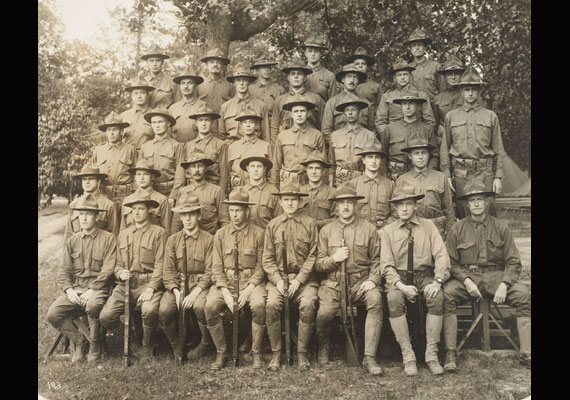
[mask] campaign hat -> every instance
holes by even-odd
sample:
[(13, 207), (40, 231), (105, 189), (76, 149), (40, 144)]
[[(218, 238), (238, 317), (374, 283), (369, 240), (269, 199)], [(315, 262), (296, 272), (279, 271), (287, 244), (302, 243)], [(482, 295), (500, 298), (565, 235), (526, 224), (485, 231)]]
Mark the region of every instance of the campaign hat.
[(469, 65), (462, 74), (459, 82), (452, 86), (483, 86), (488, 84), (482, 80), (479, 74), (475, 68)]
[(249, 195), (245, 189), (241, 186), (238, 186), (231, 191), (229, 195), (227, 200), (221, 202), (228, 205), (243, 205), (247, 206), (252, 205), (256, 205), (256, 203), (249, 202)]
[(368, 154), (379, 154), (384, 157), (390, 157), (390, 155), (386, 152), (382, 150), (382, 146), (380, 143), (376, 142), (362, 149), (360, 152), (356, 153), (356, 155), (359, 155), (364, 156)]
[(305, 160), (300, 163), (302, 165), (307, 166), (311, 163), (315, 162), (319, 162), (325, 167), (329, 169), (331, 165), (326, 161), (321, 151), (315, 150), (309, 154)]
[(270, 59), (270, 58), (263, 54), (259, 54), (255, 59), (253, 63), (250, 67), (250, 69), (254, 69), (262, 67), (270, 67), (278, 64), (277, 63), (277, 62)]
[(308, 111), (313, 110), (316, 106), (309, 98), (303, 95), (297, 95), (297, 94), (288, 97), (282, 107), (284, 110), (291, 111), (293, 107), (301, 105), (306, 107)]
[(357, 200), (364, 199), (366, 196), (357, 195), (356, 189), (351, 183), (346, 183), (337, 189), (333, 197), (329, 198), (328, 201), (332, 201), (345, 200), (349, 199), (352, 200)]
[(286, 66), (281, 69), (283, 73), (289, 74), (290, 71), (294, 70), (298, 70), (302, 71), (307, 75), (312, 74), (313, 70), (307, 66), (305, 64), (301, 59), (296, 58), (292, 60)]
[(367, 102), (355, 99), (351, 99), (343, 102), (337, 105), (335, 108), (336, 111), (343, 112), (346, 107), (350, 105), (354, 105), (358, 106), (359, 110), (361, 110), (368, 107), (370, 105)]
[(242, 111), (241, 111), (235, 119), (237, 121), (241, 121), (245, 119), (255, 119), (261, 121), (263, 118), (258, 112), (249, 105)]
[(103, 124), (98, 127), (101, 131), (105, 132), (108, 127), (115, 126), (120, 127), (118, 128), (123, 129), (131, 125), (127, 122), (123, 122), (122, 117), (114, 111), (112, 111), (105, 117), (104, 124)]
[(450, 72), (457, 71), (459, 71), (464, 72), (466, 68), (458, 57), (454, 55), (451, 55), (445, 62), (442, 66), (441, 70), (436, 72), (440, 74), (444, 75)]
[(230, 62), (229, 58), (225, 57), (224, 54), (221, 49), (217, 48), (213, 48), (215, 49), (211, 49), (207, 52), (206, 56), (201, 59), (202, 62), (206, 62), (210, 59), (216, 59), (221, 60), (224, 65), (226, 65), (230, 63)]
[(405, 45), (410, 44), (410, 43), (419, 41), (424, 42), (428, 44), (432, 42), (432, 39), (428, 37), (426, 33), (422, 30), (419, 27), (412, 32), (408, 38), (404, 43)]
[(354, 54), (353, 54), (346, 58), (346, 62), (347, 64), (352, 63), (356, 60), (359, 59), (364, 59), (370, 68), (376, 61), (373, 57), (369, 55), (364, 47), (360, 46), (355, 50)]
[(267, 158), (263, 156), (249, 156), (240, 161), (239, 165), (242, 170), (246, 172), (247, 172), (247, 168), (248, 164), (252, 161), (257, 161), (261, 162), (265, 165), (266, 171), (270, 170), (271, 169), (273, 165), (271, 161)]
[(233, 70), (233, 74), (230, 75), (226, 77), (226, 80), (232, 83), (234, 83), (235, 79), (240, 77), (247, 78), (250, 82), (250, 83), (255, 81), (257, 80), (257, 76), (253, 75), (250, 71), (245, 65), (240, 63), (235, 66)]
[(163, 105), (160, 105), (155, 108), (151, 110), (144, 114), (144, 118), (146, 121), (150, 123), (153, 116), (162, 116), (166, 118), (170, 123), (170, 127), (176, 124), (176, 120)]
[(148, 93), (156, 88), (150, 85), (147, 82), (141, 78), (137, 76), (132, 79), (129, 86), (124, 89), (127, 91), (131, 91), (137, 89), (142, 89), (147, 91)]
[(403, 59), (400, 58), (400, 59), (396, 61), (396, 63), (392, 66), (391, 71), (392, 73), (396, 73), (397, 71), (406, 70), (411, 72), (412, 71), (416, 68), (412, 66)]
[(457, 200), (467, 200), (470, 196), (477, 195), (494, 196), (497, 194), (492, 191), (488, 191), (486, 186), (484, 182), (480, 179), (474, 179), (474, 180), (467, 182), (463, 189), (464, 194), (457, 196)]
[(86, 176), (95, 176), (99, 178), (100, 179), (104, 179), (108, 177), (108, 175), (104, 173), (101, 173), (99, 169), (96, 164), (89, 162), (82, 167), (80, 173), (74, 175), (72, 179), (79, 179)]
[(317, 48), (324, 50), (327, 50), (327, 41), (325, 36), (324, 35), (316, 34), (312, 34), (308, 36), (304, 42), (305, 43), (299, 47), (304, 48), (310, 47)]
[(389, 203), (396, 203), (405, 200), (409, 199), (418, 200), (424, 198), (425, 194), (415, 194), (415, 188), (411, 185), (405, 183), (402, 185), (396, 187), (392, 195), (392, 199), (388, 200)]
[(180, 84), (182, 79), (186, 79), (190, 78), (194, 80), (196, 84), (197, 85), (201, 84), (204, 80), (204, 78), (196, 73), (194, 70), (189, 67), (186, 67), (183, 71), (179, 72), (173, 79), (174, 83)]
[(141, 159), (136, 163), (135, 167), (128, 168), (128, 172), (132, 174), (135, 174), (137, 170), (141, 170), (150, 172), (150, 173), (156, 177), (158, 177), (162, 174), (157, 169), (153, 168), (153, 164), (152, 160), (148, 159)]
[(157, 201), (150, 198), (150, 194), (143, 190), (139, 189), (133, 193), (133, 198), (127, 202), (123, 203), (123, 206), (130, 207), (138, 203), (144, 203), (150, 208), (156, 208), (160, 205)]
[(167, 59), (171, 57), (167, 55), (164, 50), (154, 43), (150, 48), (147, 49), (141, 57), (142, 61), (152, 57), (158, 57), (164, 59), (162, 60)]
[(343, 66), (341, 71), (337, 72), (335, 76), (337, 82), (342, 83), (342, 79), (346, 74), (350, 73), (354, 73), (358, 75), (359, 83), (361, 83), (365, 82), (367, 78), (367, 74), (357, 69), (357, 67), (352, 63), (350, 63)]
[(216, 162), (209, 157), (209, 156), (204, 153), (200, 151), (194, 151), (194, 152), (190, 154), (189, 158), (179, 164), (185, 169), (187, 168), (192, 164), (200, 162), (204, 163), (207, 167), (214, 164)]
[(107, 211), (99, 208), (97, 200), (90, 192), (88, 194), (81, 196), (73, 207), (71, 207), (71, 210), (76, 211), (92, 211), (97, 213)]
[(171, 209), (172, 212), (177, 213), (183, 213), (199, 211), (202, 207), (200, 204), (198, 196), (197, 196), (191, 192), (183, 192), (178, 200), (177, 205)]
[(392, 100), (394, 102), (392, 103), (400, 104), (404, 101), (413, 101), (422, 103), (427, 101), (427, 99), (420, 97), (419, 93), (417, 91), (413, 90), (407, 89), (403, 94), (396, 98)]
[(289, 180), (282, 185), (280, 189), (280, 192), (272, 193), (272, 195), (281, 196), (296, 196), (303, 197), (310, 196), (308, 195), (310, 194), (301, 192), (299, 184), (293, 181)]
[(188, 117), (192, 119), (196, 119), (199, 117), (203, 117), (208, 116), (215, 120), (220, 118), (220, 114), (217, 113), (206, 103), (202, 104), (201, 104), (195, 112)]
[(411, 153), (413, 150), (425, 148), (429, 152), (430, 152), (435, 149), (436, 149), (436, 146), (429, 144), (426, 140), (422, 138), (417, 137), (410, 140), (407, 147), (401, 149), (402, 153), (403, 152)]

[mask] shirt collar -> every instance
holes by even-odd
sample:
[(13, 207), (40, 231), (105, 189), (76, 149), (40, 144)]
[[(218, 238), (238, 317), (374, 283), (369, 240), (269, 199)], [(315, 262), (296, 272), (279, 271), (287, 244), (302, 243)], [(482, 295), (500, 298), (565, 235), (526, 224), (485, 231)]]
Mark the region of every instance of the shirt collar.
[(195, 188), (203, 189), (208, 183), (204, 178), (202, 181), (203, 182), (198, 183), (193, 180), (192, 179), (190, 184), (194, 185)]
[(249, 90), (243, 98), (238, 97), (237, 95), (235, 96), (237, 103), (244, 102), (249, 103), (250, 99), (251, 101), (251, 96), (249, 92)]
[(96, 225), (95, 228), (91, 234), (86, 234), (82, 229), (81, 233), (81, 237), (82, 239), (86, 237), (87, 236), (93, 238), (91, 239), (95, 239), (98, 235), (100, 230)]
[(211, 131), (208, 135), (203, 138), (200, 138), (199, 134), (195, 139), (195, 142), (198, 143), (203, 141), (207, 144), (210, 142), (213, 137), (213, 133)]
[(183, 103), (183, 107), (184, 106), (188, 104), (189, 105), (194, 105), (198, 99), (197, 97), (193, 95), (189, 100), (184, 99), (184, 98), (182, 99)]
[(350, 222), (351, 223), (345, 224), (340, 221), (340, 218), (337, 218), (338, 225), (339, 225), (341, 229), (345, 229), (346, 227), (353, 226), (356, 222), (358, 218), (355, 214), (355, 218)]
[(407, 221), (398, 220), (398, 225), (401, 229), (402, 228), (408, 223), (415, 225), (419, 225), (420, 223), (416, 214), (412, 218)]
[(349, 128), (347, 124), (345, 127), (346, 131), (346, 134), (353, 134), (355, 135), (359, 133), (361, 129), (361, 125), (357, 125), (356, 127)]
[(244, 236), (247, 236), (249, 232), (249, 228), (250, 224), (248, 223), (243, 227), (241, 229), (237, 229), (232, 223), (229, 224), (231, 225), (230, 232), (231, 234), (235, 234), (237, 232), (243, 232)]
[(133, 224), (133, 233), (137, 231), (144, 232), (149, 228), (150, 223), (147, 218), (147, 221), (145, 221), (144, 225), (138, 228), (137, 229), (136, 224)]
[(112, 144), (108, 142), (107, 145), (107, 149), (109, 150), (113, 148), (117, 148), (115, 149), (120, 150), (124, 145), (125, 144), (121, 141), (119, 141), (115, 144)]
[(290, 129), (294, 132), (299, 132), (299, 131), (303, 133), (307, 132), (308, 128), (308, 124), (307, 126), (306, 122), (304, 127), (299, 127), (296, 125), (292, 125), (294, 126)]
[(163, 142), (169, 139), (169, 136), (167, 132), (163, 137), (161, 140), (158, 136), (158, 135), (155, 134), (155, 136), (152, 142), (155, 143), (159, 142)]
[(380, 184), (381, 176), (382, 175), (378, 175), (374, 178), (369, 177), (369, 176), (364, 173), (363, 172), (362, 176), (365, 183), (370, 182), (368, 181), (373, 181), (378, 185)]
[(426, 178), (429, 173), (430, 169), (428, 167), (426, 170), (417, 172), (416, 170), (412, 168), (411, 173), (412, 171), (412, 176), (415, 178), (419, 177), (420, 175)]
[(145, 113), (149, 110), (150, 107), (147, 105), (142, 108), (136, 105), (133, 107), (135, 112), (140, 112), (144, 114)]
[(294, 220), (297, 222), (301, 222), (301, 217), (302, 213), (301, 209), (299, 209), (291, 216), (290, 216), (285, 213), (281, 214), (285, 217), (284, 218), (285, 221), (293, 219)]
[(407, 127), (408, 126), (414, 125), (420, 122), (419, 121), (418, 119), (417, 119), (411, 122), (409, 122), (405, 121), (402, 117), (401, 121), (402, 125)]
[(251, 138), (247, 138), (244, 134), (240, 140), (241, 143), (244, 144), (250, 143), (252, 144), (256, 143), (259, 139), (257, 135), (253, 134)]
[(246, 187), (248, 191), (254, 188), (258, 188), (260, 191), (263, 190), (267, 182), (264, 180), (258, 185), (252, 185), (251, 182), (248, 181), (247, 185), (246, 183)]
[(150, 195), (150, 194), (154, 193), (154, 189), (153, 189), (152, 185), (153, 184), (149, 185), (147, 189), (141, 189), (144, 191)]
[(161, 71), (156, 75), (149, 75), (151, 81), (156, 80), (160, 80), (165, 76), (163, 72)]
[(317, 72), (321, 70), (322, 68), (323, 70), (323, 65), (319, 63), (319, 65), (314, 67), (309, 67), (308, 65), (306, 66), (314, 71), (312, 72)]
[(306, 91), (305, 87), (303, 85), (300, 90), (296, 92), (290, 87), (289, 88), (289, 94), (293, 96), (293, 95), (297, 94), (301, 95), (305, 93)]
[(207, 78), (206, 76), (206, 80), (209, 82), (210, 82), (214, 81), (220, 83), (222, 82), (222, 78), (220, 74), (220, 77), (216, 78), (215, 78), (211, 76), (209, 74)]
[(474, 106), (470, 105), (466, 104), (468, 103), (463, 103), (461, 107), (462, 107), (463, 110), (467, 112), (471, 110), (472, 108), (474, 111), (478, 111), (481, 108), (479, 104), (477, 102)]
[(475, 221), (473, 220), (471, 215), (469, 215), (468, 220), (471, 225), (475, 228), (480, 224), (487, 226), (489, 218), (489, 217), (488, 213), (482, 221)]
[(200, 229), (198, 229), (195, 234), (191, 234), (189, 235), (183, 230), (182, 229), (182, 233), (184, 240), (186, 240), (191, 237), (192, 238), (195, 240), (197, 240), (199, 236), (200, 232)]

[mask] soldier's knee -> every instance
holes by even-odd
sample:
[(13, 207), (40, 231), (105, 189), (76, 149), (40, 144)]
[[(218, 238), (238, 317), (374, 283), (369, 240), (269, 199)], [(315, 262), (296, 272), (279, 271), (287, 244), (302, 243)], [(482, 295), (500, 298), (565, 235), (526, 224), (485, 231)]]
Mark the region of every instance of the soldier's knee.
[(161, 307), (159, 307), (158, 314), (158, 323), (160, 327), (164, 328), (176, 318), (177, 311), (176, 307), (164, 306), (161, 305)]
[(405, 303), (404, 296), (402, 292), (398, 290), (391, 290), (387, 292), (387, 299), (389, 314), (390, 318), (395, 318), (404, 315)]
[(381, 309), (382, 307), (382, 296), (380, 291), (378, 290), (371, 290), (367, 293), (365, 301), (367, 310), (376, 309)]
[(444, 298), (443, 294), (440, 290), (434, 298), (426, 299), (426, 304), (428, 309), (428, 313), (432, 314), (433, 315), (442, 315), (443, 311), (443, 308)]
[(87, 302), (86, 307), (86, 311), (87, 315), (93, 318), (99, 318), (99, 316), (101, 312), (104, 305), (104, 303), (97, 299), (93, 298), (92, 298)]
[(326, 324), (331, 323), (334, 318), (337, 308), (332, 307), (324, 303), (320, 303), (319, 308), (317, 314), (317, 323), (320, 324)]
[(53, 307), (53, 303), (48, 310), (47, 315), (47, 319), (49, 323), (53, 326), (57, 328), (62, 324), (63, 320), (61, 313), (57, 312), (57, 307)]

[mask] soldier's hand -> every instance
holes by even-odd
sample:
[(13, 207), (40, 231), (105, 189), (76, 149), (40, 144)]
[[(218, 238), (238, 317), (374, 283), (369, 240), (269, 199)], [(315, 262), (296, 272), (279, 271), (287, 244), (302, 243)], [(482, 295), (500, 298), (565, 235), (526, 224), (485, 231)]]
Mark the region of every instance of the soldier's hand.
[(411, 285), (407, 285), (403, 284), (400, 280), (400, 282), (398, 282), (398, 287), (410, 302), (414, 303), (418, 294), (418, 290), (415, 286)]
[(349, 255), (349, 248), (346, 246), (342, 247), (339, 247), (336, 251), (332, 256), (333, 259), (335, 263), (338, 263), (343, 261), (347, 259)]
[(275, 287), (278, 292), (282, 295), (285, 295), (284, 290), (284, 284), (283, 280), (280, 280), (276, 285)]
[(496, 292), (495, 293), (493, 301), (497, 304), (501, 304), (505, 302), (507, 291), (507, 285), (503, 282), (501, 282)]
[(455, 189), (453, 185), (453, 182), (451, 178), (447, 178), (448, 184), (452, 192), (455, 193)]
[(66, 294), (67, 296), (69, 301), (74, 304), (80, 305), (82, 304), (78, 294), (73, 288), (69, 288), (66, 290)]
[(249, 300), (252, 292), (255, 286), (256, 285), (250, 284), (249, 284), (245, 290), (241, 291), (240, 292), (238, 300), (238, 309), (241, 309)]
[(141, 302), (148, 301), (151, 299), (154, 292), (154, 289), (150, 287), (147, 287), (139, 297), (137, 301), (137, 302)]
[(375, 288), (377, 286), (376, 285), (373, 281), (367, 280), (365, 280), (360, 286), (356, 294), (356, 296), (358, 296), (363, 293), (365, 293), (370, 290)]
[(128, 279), (130, 279), (131, 275), (131, 271), (127, 270), (128, 269), (124, 269), (120, 271), (119, 278), (124, 281)]
[(233, 306), (234, 304), (232, 295), (228, 289), (226, 288), (221, 288), (221, 289), (224, 299), (225, 302), (230, 311), (233, 312)]
[(175, 297), (175, 300), (178, 311), (180, 308), (180, 291), (176, 288), (175, 287), (172, 291)]
[(470, 278), (466, 278), (464, 282), (466, 289), (471, 296), (474, 297), (482, 298), (482, 296), (477, 286)]
[(83, 307), (86, 307), (87, 301), (91, 298), (93, 294), (93, 290), (92, 289), (88, 289), (88, 290), (79, 296), (79, 298)]
[(292, 298), (300, 286), (301, 284), (299, 280), (294, 279), (290, 282), (289, 286), (288, 295), (289, 298)]
[(441, 288), (440, 284), (435, 281), (425, 286), (427, 287), (424, 288), (424, 292), (426, 299), (428, 299), (435, 298), (437, 294)]
[(500, 194), (500, 193), (502, 189), (502, 180), (497, 178), (496, 177), (493, 181), (493, 190), (496, 194)]

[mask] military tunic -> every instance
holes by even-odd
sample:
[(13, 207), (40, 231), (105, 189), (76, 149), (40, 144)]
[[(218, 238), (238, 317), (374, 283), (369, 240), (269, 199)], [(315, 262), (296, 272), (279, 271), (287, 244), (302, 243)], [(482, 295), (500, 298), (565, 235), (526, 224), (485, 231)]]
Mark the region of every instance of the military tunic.
[(287, 91), (280, 85), (276, 83), (271, 82), (268, 84), (262, 84), (259, 79), (249, 85), (249, 91), (252, 97), (256, 98), (260, 100), (265, 104), (269, 114), (270, 119), (272, 115), (273, 106), (275, 101), (278, 97)]
[[(263, 157), (271, 160), (273, 156), (271, 151), (270, 144), (266, 141), (259, 138), (255, 135), (249, 136), (251, 137), (244, 136), (230, 144), (227, 151), (227, 164), (226, 169), (228, 172), (226, 187), (228, 193), (236, 187), (245, 185), (249, 180), (249, 174), (240, 168), (240, 163), (243, 159), (254, 156)], [(270, 177), (270, 171), (266, 171), (266, 177)]]
[[(150, 195), (150, 199), (158, 202), (159, 206), (150, 210), (148, 218), (150, 223), (161, 226), (168, 233), (170, 232), (171, 210), (167, 197), (156, 191), (151, 186), (145, 191)], [(121, 222), (120, 229), (121, 231), (128, 227), (134, 225), (134, 219), (132, 213), (132, 208), (123, 205), (132, 201), (138, 196), (134, 193), (124, 198), (121, 210)]]
[[(322, 132), (328, 146), (330, 140), (330, 136), (334, 130), (338, 130), (345, 126), (346, 126), (346, 118), (343, 112), (335, 110), (339, 104), (351, 101), (362, 101), (368, 104), (367, 100), (343, 89), (342, 92), (328, 100), (325, 106), (322, 119)], [(360, 110), (359, 117), (359, 123), (366, 128), (370, 128), (369, 123), (369, 117), (370, 107)]]
[(367, 127), (372, 128), (375, 122), (376, 111), (382, 95), (382, 88), (380, 84), (368, 78), (365, 82), (361, 83), (356, 87), (355, 94), (360, 97), (363, 98), (370, 104), (368, 109), (369, 119)]
[(222, 104), (230, 100), (235, 95), (235, 87), (224, 78), (220, 76), (216, 79), (209, 76), (204, 78), (204, 82), (197, 87), (198, 95), (199, 99), (206, 102), (216, 113), (219, 113)]
[(279, 202), (279, 197), (271, 194), (279, 192), (279, 191), (275, 185), (264, 181), (258, 185), (253, 185), (248, 180), (243, 187), (248, 193), (250, 202), (257, 204), (250, 207), (250, 222), (264, 229), (272, 219), (282, 214), (283, 211)]
[(141, 148), (139, 159), (148, 159), (152, 161), (154, 168), (160, 172), (161, 176), (155, 179), (155, 190), (168, 197), (173, 187), (176, 169), (180, 163), (184, 161), (184, 149), (183, 144), (178, 142), (165, 134), (161, 140), (157, 136), (151, 141), (144, 144)]
[(442, 68), (440, 63), (436, 61), (425, 58), (420, 62), (418, 62), (414, 59), (409, 65), (416, 69), (411, 72), (412, 76), (412, 85), (416, 86), (418, 89), (428, 94), (431, 102), (433, 102), (435, 96), (445, 90), (446, 86), (445, 77), (437, 72), (442, 70)]
[(260, 122), (260, 138), (266, 141), (270, 142), (270, 134), (268, 114), (268, 107), (263, 101), (254, 97), (249, 93), (243, 98), (239, 98), (237, 95), (223, 104), (220, 109), (220, 116), (219, 131), (226, 137), (236, 137), (240, 138), (244, 135), (238, 130), (239, 121), (234, 120), (247, 108), (252, 108), (263, 118)]
[(318, 94), (325, 102), (331, 98), (339, 92), (336, 81), (335, 74), (319, 64), (318, 66), (314, 67), (306, 66), (314, 72), (308, 75), (305, 86), (306, 90)]
[(181, 96), (179, 86), (174, 82), (172, 78), (168, 76), (161, 71), (159, 74), (155, 75), (150, 74), (143, 78), (146, 80), (149, 85), (155, 88), (154, 90), (149, 93), (149, 107), (154, 108), (161, 105), (167, 108), (175, 102), (179, 100)]
[[(119, 232), (119, 227), (118, 212), (117, 214), (115, 203), (100, 192), (95, 193), (91, 193), (97, 201), (99, 209), (105, 210), (105, 212), (99, 212), (96, 222), (96, 226), (117, 236)], [(81, 198), (77, 198), (70, 203), (68, 215), (64, 237), (64, 241), (67, 241), (72, 234), (81, 232), (81, 228), (79, 220), (79, 211), (73, 210), (71, 209), (76, 207)], [(81, 196), (84, 197), (85, 193)]]
[(395, 220), (395, 207), (388, 202), (392, 195), (394, 184), (391, 180), (381, 175), (371, 178), (364, 173), (360, 176), (348, 182), (355, 187), (358, 196), (366, 197), (357, 201), (355, 213), (357, 217), (364, 219), (376, 225), (377, 229), (381, 229), (385, 225)]
[(116, 203), (116, 209), (119, 210), (123, 199), (132, 192), (132, 176), (127, 169), (135, 166), (137, 155), (136, 149), (130, 144), (120, 142), (116, 144), (107, 143), (96, 147), (93, 153), (92, 162), (98, 166), (100, 172), (109, 175), (102, 183), (102, 188), (103, 193)]
[(171, 105), (168, 109), (169, 113), (176, 119), (176, 123), (172, 128), (172, 138), (181, 143), (186, 143), (194, 139), (198, 136), (198, 132), (195, 119), (189, 118), (190, 115), (196, 114), (199, 109), (207, 103), (195, 97), (193, 97), (189, 100), (183, 99)]
[(130, 124), (130, 126), (124, 129), (123, 142), (134, 146), (138, 154), (143, 144), (153, 139), (155, 135), (152, 129), (151, 124), (144, 119), (144, 114), (150, 111), (150, 107), (146, 106), (145, 108), (138, 108), (135, 106), (121, 113), (122, 121)]
[(336, 214), (335, 206), (334, 202), (328, 201), (328, 199), (334, 197), (337, 190), (321, 182), (319, 186), (313, 188), (310, 184), (302, 185), (300, 189), (302, 193), (308, 193), (310, 196), (302, 198), (303, 203), (301, 207), (302, 212), (314, 219), (318, 230), (330, 222), (335, 218)]

